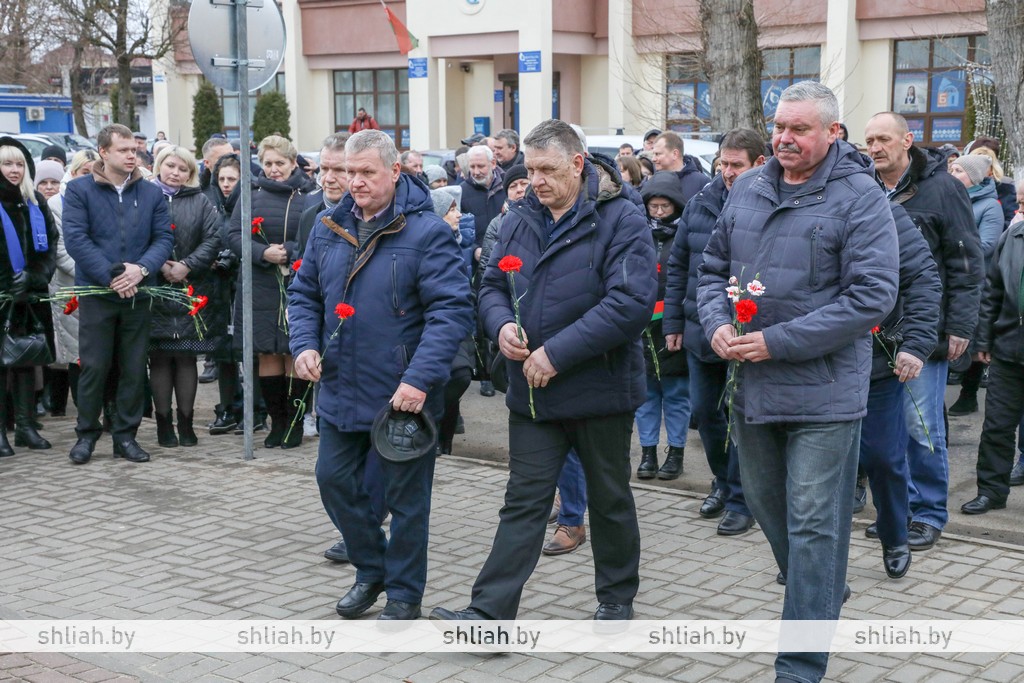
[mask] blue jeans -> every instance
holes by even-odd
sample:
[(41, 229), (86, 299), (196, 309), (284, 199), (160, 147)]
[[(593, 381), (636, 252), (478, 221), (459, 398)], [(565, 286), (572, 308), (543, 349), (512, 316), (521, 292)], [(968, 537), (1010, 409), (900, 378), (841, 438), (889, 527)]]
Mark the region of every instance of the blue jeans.
[[(914, 521), (922, 522), (941, 530), (948, 520), (947, 502), (948, 490), (948, 457), (943, 413), (948, 361), (929, 361), (925, 363), (919, 376), (905, 384), (906, 390), (912, 394), (918, 406), (908, 393), (903, 405), (908, 435), (908, 443), (906, 451), (910, 475), (909, 493), (910, 511)], [(934, 451), (929, 450), (929, 435)], [(926, 436), (924, 425), (928, 431)]]
[(697, 355), (688, 352), (689, 384), (692, 413), (700, 436), (709, 466), (715, 477), (714, 485), (722, 490), (727, 510), (750, 516), (750, 511), (744, 498), (735, 443), (731, 440), (726, 451), (726, 438), (728, 431), (726, 410), (721, 400), (726, 383), (728, 363), (704, 363)]
[(316, 477), (324, 507), (332, 521), (343, 534), (351, 563), (356, 569), (356, 582), (384, 582), (388, 599), (420, 604), (426, 582), (429, 517), (435, 458), (433, 454), (403, 463), (395, 463), (376, 457), (383, 482), (386, 505), (392, 514), (390, 540), (385, 536), (379, 516), (365, 484), (368, 455), (372, 449), (369, 432), (342, 432), (321, 416)]
[(571, 449), (568, 453), (558, 478), (557, 485), (561, 500), (561, 506), (557, 521), (559, 525), (574, 526), (580, 526), (584, 524), (584, 517), (587, 507), (587, 492), (585, 474), (578, 455)]
[(907, 437), (903, 408), (905, 398), (903, 384), (893, 376), (882, 380), (871, 382), (868, 400), (868, 414), (863, 420), (859, 448), (859, 461), (869, 479), (873, 502), (877, 512), (877, 528), (881, 544), (889, 547), (907, 544), (907, 519), (909, 512), (908, 482), (909, 474), (905, 451), (902, 446)]
[(690, 416), (689, 381), (687, 376), (664, 376), (659, 380), (649, 374), (646, 379), (647, 385), (647, 401), (637, 409), (635, 416), (640, 443), (644, 448), (659, 445), (662, 417), (663, 412), (669, 446), (685, 447)]
[[(860, 422), (747, 424), (737, 410), (733, 430), (736, 440), (747, 502), (766, 536), (780, 570), (787, 579), (782, 616), (784, 620), (838, 620), (845, 587), (857, 463), (856, 448), (860, 435)], [(776, 660), (776, 676), (797, 681), (819, 681), (825, 675), (829, 652), (780, 652)]]

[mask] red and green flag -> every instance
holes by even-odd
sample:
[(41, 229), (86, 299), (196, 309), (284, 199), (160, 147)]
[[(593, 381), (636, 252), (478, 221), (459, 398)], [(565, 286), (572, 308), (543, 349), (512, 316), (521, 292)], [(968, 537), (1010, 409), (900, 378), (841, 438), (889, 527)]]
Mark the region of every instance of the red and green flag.
[(380, 1), (384, 8), (397, 41), (399, 50), (402, 55), (406, 55), (419, 45), (419, 41), (408, 29), (401, 21), (394, 12), (387, 7), (383, 0)]

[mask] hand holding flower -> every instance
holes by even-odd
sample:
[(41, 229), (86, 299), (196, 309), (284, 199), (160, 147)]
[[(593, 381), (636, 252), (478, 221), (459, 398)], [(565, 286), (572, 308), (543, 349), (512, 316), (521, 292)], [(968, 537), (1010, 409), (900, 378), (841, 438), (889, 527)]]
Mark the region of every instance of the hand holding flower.
[(301, 379), (312, 382), (319, 382), (321, 375), (321, 360), (320, 353), (315, 349), (307, 349), (294, 359), (293, 367), (296, 375)]
[(516, 323), (512, 322), (505, 324), (501, 329), (498, 336), (499, 349), (504, 356), (509, 359), (515, 361), (524, 361), (530, 354), (528, 347), (528, 339), (524, 331), (523, 334), (523, 340), (519, 339)]
[(731, 357), (743, 361), (760, 362), (765, 360), (769, 360), (771, 356), (764, 339), (764, 334), (760, 331), (739, 335), (729, 341)]
[(546, 387), (549, 381), (559, 373), (553, 366), (550, 361), (543, 346), (541, 346), (529, 355), (524, 364), (523, 371), (529, 386), (535, 388), (541, 388)]

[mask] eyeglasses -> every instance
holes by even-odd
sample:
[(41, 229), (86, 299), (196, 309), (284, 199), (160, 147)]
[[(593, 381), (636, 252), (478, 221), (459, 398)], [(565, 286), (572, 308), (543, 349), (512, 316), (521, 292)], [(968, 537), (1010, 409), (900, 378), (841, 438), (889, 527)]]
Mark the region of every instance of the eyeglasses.
[(658, 213), (671, 213), (674, 209), (674, 205), (669, 202), (648, 202), (647, 207), (648, 211), (653, 214)]

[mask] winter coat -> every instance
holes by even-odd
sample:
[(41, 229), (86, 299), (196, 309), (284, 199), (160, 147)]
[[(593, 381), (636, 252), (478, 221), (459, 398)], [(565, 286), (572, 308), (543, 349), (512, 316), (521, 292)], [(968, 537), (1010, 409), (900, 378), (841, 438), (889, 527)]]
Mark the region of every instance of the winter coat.
[[(78, 362), (80, 357), (78, 340), (79, 320), (79, 313), (77, 309), (65, 316), (64, 312), (65, 304), (55, 300), (51, 305), (51, 314), (54, 325), (55, 361), (56, 365), (66, 365)], [(62, 220), (63, 208), (63, 193), (52, 197), (47, 201), (57, 234), (56, 261), (56, 269), (49, 285), (49, 292), (51, 296), (63, 287), (73, 287), (75, 283), (75, 262), (67, 252), (63, 234)]]
[(1004, 224), (1004, 229), (1007, 227), (1019, 208), (1016, 198), (1016, 187), (1013, 182), (1003, 181), (995, 182), (995, 187), (997, 196), (1003, 216)]
[[(174, 241), (170, 226), (170, 215), (161, 190), (152, 183), (143, 181), (143, 173), (136, 167), (120, 195), (105, 175), (103, 160), (95, 162), (91, 175), (79, 177), (69, 182), (64, 197), (63, 230), (68, 253), (76, 263), (76, 286), (110, 286), (114, 264), (131, 263), (147, 268), (150, 274), (140, 282), (140, 286), (157, 286), (160, 268), (170, 256)], [(104, 297), (110, 301), (131, 306), (144, 295), (123, 299), (112, 293)]]
[[(290, 264), (297, 258), (300, 217), (306, 208), (320, 202), (319, 192), (309, 193), (309, 179), (298, 167), (285, 182), (278, 182), (261, 175), (255, 182), (252, 194), (251, 213), (252, 219), (263, 218), (261, 225), (263, 236), (252, 234), (252, 284), (253, 348), (256, 353), (271, 354), (288, 354), (288, 330), (283, 315), (287, 301), (283, 292), (291, 276)], [(242, 232), (251, 233), (252, 226), (241, 226), (241, 201), (234, 206), (230, 221), (229, 246), (240, 259)], [(289, 262), (284, 265), (273, 264), (263, 259), (263, 255), (269, 244), (284, 244)], [(233, 320), (242, 321), (242, 300), (237, 295), (234, 304)], [(234, 335), (235, 346), (240, 348), (242, 335)], [(241, 270), (236, 285), (236, 291), (242, 291)]]
[(712, 349), (700, 323), (697, 301), (699, 268), (703, 261), (703, 254), (728, 195), (723, 178), (720, 174), (686, 204), (671, 250), (666, 277), (663, 334), (683, 334), (683, 347), (706, 363), (725, 362)]
[(484, 238), (481, 244), (481, 256), (479, 260), (479, 268), (481, 271), (486, 268), (489, 261), (492, 250), (499, 237), (501, 224), (508, 212), (503, 212), (493, 218), (487, 227)]
[(1004, 219), (1002, 209), (997, 198), (996, 186), (992, 178), (985, 178), (981, 183), (967, 188), (967, 192), (971, 202), (975, 225), (978, 233), (986, 271), (997, 242), (1004, 228)]
[(893, 339), (895, 344), (887, 344), (889, 351), (884, 348), (877, 337), (873, 337), (872, 381), (891, 378), (893, 374), (892, 362), (898, 352), (906, 352), (923, 361), (927, 361), (937, 341), (937, 332), (934, 324), (939, 312), (942, 294), (938, 271), (927, 247), (927, 243), (904, 209), (896, 203), (890, 203), (896, 227), (899, 249), (899, 293), (895, 306), (880, 326), (880, 336), (884, 339)]
[(961, 182), (949, 175), (944, 155), (936, 151), (910, 146), (910, 166), (890, 195), (890, 199), (902, 205), (925, 237), (937, 266), (943, 289), (943, 300), (937, 324), (938, 342), (931, 359), (945, 359), (948, 354), (948, 334), (971, 340), (976, 326), (984, 272), (984, 262), (979, 239), (966, 190)]
[[(634, 412), (647, 398), (641, 335), (650, 321), (657, 291), (656, 262), (652, 239), (642, 214), (624, 195), (618, 170), (595, 159), (584, 161), (583, 185), (573, 215), (559, 226), (559, 231), (549, 240), (550, 214), (530, 190), (522, 200), (511, 204), (486, 269), (480, 291), (479, 311), (485, 332), (494, 341), (503, 326), (514, 321), (508, 277), (498, 266), (503, 256), (511, 254), (523, 260), (522, 270), (514, 275), (522, 324), (531, 352), (543, 346), (549, 360), (558, 373), (546, 387), (533, 390), (537, 420), (564, 420)], [(505, 405), (517, 414), (530, 416), (528, 389), (520, 362), (506, 361), (509, 384)]]
[[(46, 298), (49, 292), (49, 282), (56, 269), (56, 252), (58, 235), (46, 201), (39, 192), (33, 193), (44, 220), (47, 243), (46, 250), (37, 251), (34, 244), (30, 220), (30, 210), (19, 187), (14, 186), (0, 174), (0, 205), (9, 217), (18, 237), (25, 263), (24, 269), (27, 293), (31, 299)], [(37, 321), (47, 332), (52, 329), (50, 306), (47, 302), (31, 301), (14, 303), (9, 301), (0, 303), (0, 343), (3, 337), (2, 323), (10, 316), (12, 332), (19, 334), (35, 329)], [(0, 228), (0, 292), (10, 292), (15, 274), (4, 234)], [(2, 137), (0, 145), (18, 147), (27, 161), (25, 172), (31, 176), (35, 171), (31, 156), (24, 146), (9, 137)]]
[(506, 193), (502, 184), (502, 171), (495, 169), (490, 186), (486, 190), (470, 180), (463, 180), (459, 185), (462, 189), (461, 213), (472, 213), (475, 219), (476, 235), (476, 247), (481, 246), (489, 222), (496, 216), (500, 215), (506, 199)]
[[(684, 201), (688, 201), (692, 197), (702, 190), (705, 185), (710, 181), (709, 177), (704, 173), (702, 168), (697, 160), (693, 157), (689, 155), (684, 155), (684, 164), (681, 170), (675, 173), (679, 180), (680, 187)], [(646, 182), (650, 182), (652, 177)]]
[(771, 359), (741, 365), (734, 407), (747, 423), (852, 421), (865, 416), (871, 369), (871, 329), (882, 322), (894, 305), (898, 289), (898, 246), (892, 211), (872, 176), (870, 162), (848, 143), (835, 141), (811, 177), (782, 203), (777, 188), (784, 171), (776, 158), (740, 176), (734, 183), (705, 252), (705, 259), (699, 270), (698, 309), (705, 335), (710, 339), (720, 326), (733, 324), (734, 308), (725, 291), (730, 277), (737, 276), (743, 288), (756, 277), (767, 289), (756, 301), (758, 311), (743, 333), (761, 331)]
[[(342, 431), (369, 432), (376, 415), (389, 401), (401, 382), (428, 393), (427, 407), (438, 420), (443, 412), (443, 391), (460, 343), (472, 329), (472, 306), (459, 250), (452, 229), (434, 213), (428, 187), (416, 178), (400, 174), (391, 216), (360, 247), (352, 195), (346, 195), (335, 209), (324, 213), (313, 229), (302, 263), (289, 290), (290, 349), (294, 357), (311, 348), (323, 354), (322, 376), (317, 403), (318, 415)], [(334, 308), (343, 301), (355, 308), (355, 314), (340, 326)], [(337, 338), (329, 339), (337, 328)]]
[[(160, 285), (180, 288), (192, 285), (195, 296), (213, 296), (214, 284), (210, 268), (220, 249), (218, 213), (199, 187), (182, 187), (172, 196), (165, 195), (172, 221), (174, 244), (170, 260), (179, 261), (191, 269), (185, 283), (173, 284), (160, 275)], [(189, 315), (189, 309), (177, 302), (161, 300), (153, 303), (153, 312), (151, 338), (157, 340), (197, 339), (201, 335), (196, 326), (196, 318)], [(201, 332), (202, 338), (207, 339), (225, 335), (228, 322), (224, 307), (208, 307), (200, 312), (200, 320), (206, 329)]]
[(507, 171), (514, 166), (525, 164), (523, 151), (521, 149), (517, 151), (516, 155), (511, 161), (502, 163), (498, 161), (498, 165), (503, 171)]
[(998, 241), (987, 277), (984, 297), (982, 301), (975, 347), (978, 352), (987, 352), (1002, 361), (1024, 365), (1024, 222), (1019, 222), (1002, 233)]

